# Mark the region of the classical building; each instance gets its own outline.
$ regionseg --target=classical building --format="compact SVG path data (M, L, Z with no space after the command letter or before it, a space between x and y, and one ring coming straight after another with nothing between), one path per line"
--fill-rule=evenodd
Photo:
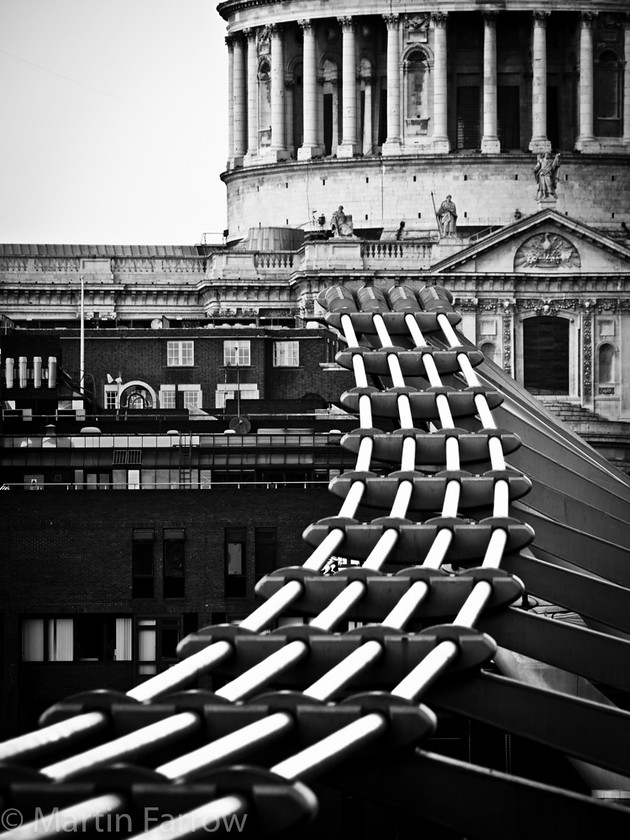
M229 238L246 237L250 228L283 225L301 228L315 216L329 215L341 200L353 213L355 230L395 230L403 219L408 230L430 231L435 228L432 196L456 195L461 229L507 224L517 212L531 213L531 170L538 154L562 152L563 163L557 209L596 226L617 227L628 218L628 206L620 207L630 179L625 161L630 150L630 72L626 61L630 47L630 24L624 2L555 2L553 6L513 0L504 3L426 2L413 9L401 3L361 6L337 2L334 9L311 2L254 4L228 0L217 7L227 23L230 64L229 162L226 174Z
M629 649L628 481L519 386L538 396L620 467L630 468L630 19L626 0L443 2L371 4L226 0L218 6L228 29L229 91L228 225L222 246L0 245L0 390L2 425L0 444L1 689L6 736L33 727L41 710L77 693L48 712L43 731L0 745L0 755L20 768L2 774L3 819L37 820L19 836L35 836L54 816L116 817L90 829L120 837L147 831L147 802L178 816L199 805L212 832L220 814L252 813L251 836L282 829L315 810L302 778L329 766L319 819L304 837L497 838L627 836L630 810L600 800L629 800ZM385 749L334 769L342 755L377 736Z

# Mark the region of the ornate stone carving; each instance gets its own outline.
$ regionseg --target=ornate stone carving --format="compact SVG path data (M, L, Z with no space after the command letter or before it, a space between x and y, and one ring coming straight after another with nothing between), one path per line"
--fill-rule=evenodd
M593 319L591 314L587 311L583 316L583 346L582 350L583 366L583 380L584 400L589 401L592 397L592 331Z
M310 32L313 30L313 24L312 20L308 19L298 19L298 24L305 33L307 31Z
M581 259L576 247L566 237L553 233L546 232L528 238L517 250L514 257L514 271L520 271L533 269L544 270L570 269L572 270L581 268Z
M479 303L479 301L476 297L472 298L464 298L458 297L454 303L457 310L464 311L477 311Z
M405 17L403 24L406 29L418 31L419 30L424 30L428 29L429 23L432 16L428 13L418 13L406 18Z
M547 19L549 18L550 12L545 10L535 10L533 13L533 19L540 25L546 25Z
M503 368L508 374L512 375L512 334L513 330L512 323L513 319L510 307L504 311L504 314L502 319L503 325L502 333L503 353Z
M484 298L479 301L478 306L478 310L485 312L496 312L499 307L499 298Z
M431 20L435 28L442 28L446 27L448 18L448 13L444 12L435 12L431 14Z
M555 316L561 311L569 311L578 312L582 304L581 300L577 298L529 298L516 301L516 307L519 312L535 311L538 316Z
M260 31L258 45L258 51L259 55L266 55L270 53L271 47L271 40L272 28L275 24L264 26Z
M498 17L498 12L493 10L482 11L482 16L485 26L496 28L497 21Z
M348 30L353 28L354 24L354 19L349 16L343 16L341 17L337 17L337 20L343 31Z
M395 14L383 14L382 17L385 23L388 30L393 29L397 29L399 24L399 16Z

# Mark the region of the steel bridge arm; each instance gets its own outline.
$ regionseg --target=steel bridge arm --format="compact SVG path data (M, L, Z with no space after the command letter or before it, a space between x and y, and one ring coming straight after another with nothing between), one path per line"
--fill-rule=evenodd
M592 840L596 837L622 838L630 836L630 808L605 804L586 796L417 749L416 754L398 755L374 762L358 761L346 763L338 770L323 779L346 793L373 801L437 823L481 840L556 840L569 837L573 840Z
M560 567L537 557L529 557L526 553L506 555L503 560L502 567L527 582L527 592L578 613L582 616L624 631L630 633L630 591L623 587L586 574Z
M436 684L426 696L426 701L432 706L462 715L536 741L576 757L625 775L630 775L630 714L617 708L529 685L503 676L482 672L472 678Z
M490 635L500 646L583 676L596 682L630 691L630 673L628 669L630 658L630 642L625 640L513 608L510 608L500 615L483 615L478 624L478 629Z

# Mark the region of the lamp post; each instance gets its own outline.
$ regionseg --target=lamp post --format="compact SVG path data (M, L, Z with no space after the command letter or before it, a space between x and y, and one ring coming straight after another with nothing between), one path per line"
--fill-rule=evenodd
M85 328L84 324L85 318L85 299L84 276L82 273L80 276L80 351L79 374L79 389L81 397L84 398L85 357Z

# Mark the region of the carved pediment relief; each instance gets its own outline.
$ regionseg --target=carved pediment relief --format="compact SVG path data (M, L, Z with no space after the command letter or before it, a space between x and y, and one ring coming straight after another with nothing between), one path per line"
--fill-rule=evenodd
M581 265L580 255L574 244L568 239L560 234L545 232L533 236L524 241L517 250L514 257L514 271L522 271L539 270L547 272L551 270L573 270L580 269Z

